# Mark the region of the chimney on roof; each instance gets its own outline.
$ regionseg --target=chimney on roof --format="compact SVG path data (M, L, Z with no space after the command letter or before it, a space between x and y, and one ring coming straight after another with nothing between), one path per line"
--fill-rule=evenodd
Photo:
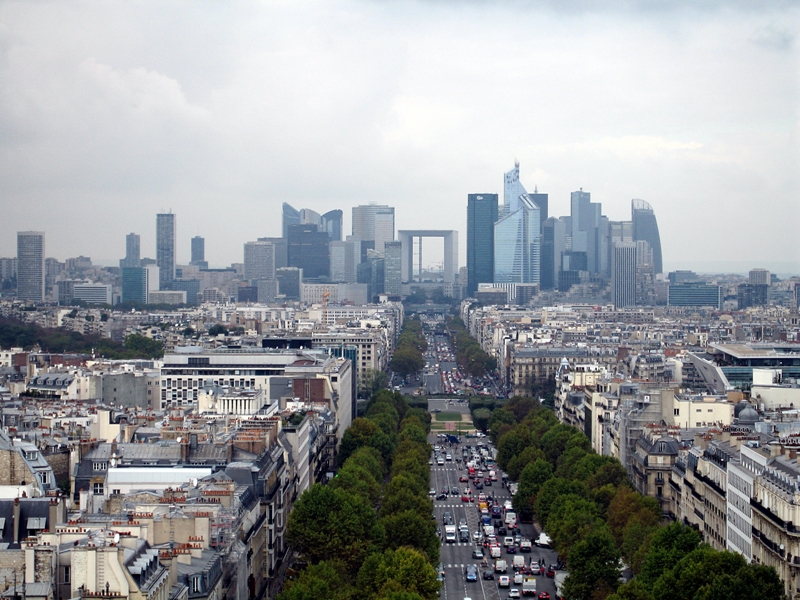
M49 503L48 520L47 526L50 531L54 531L57 524L63 522L61 515L61 500L58 498L52 498Z
M180 448L181 464L188 464L189 439L183 436L180 440Z
M13 541L15 544L19 542L19 533L20 511L20 499L15 497L13 507Z

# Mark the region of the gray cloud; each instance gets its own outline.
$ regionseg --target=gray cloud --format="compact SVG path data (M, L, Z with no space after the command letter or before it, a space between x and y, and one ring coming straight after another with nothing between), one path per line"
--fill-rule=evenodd
M278 233L280 202L324 210L342 208L376 200L397 206L397 228L457 228L464 232L467 193L501 191L503 173L518 157L525 185L551 194L551 214L567 214L569 192L580 187L589 190L611 218L626 218L631 197L644 197L654 206L661 224L666 266L705 254L718 261L746 249L754 262L797 256L797 106L796 3L765 3L758 10L719 2L664 4L629 2L622 11L613 3L550 3L330 2L249 4L201 2L136 3L6 2L0 9L0 256L14 255L16 230L42 228L48 232L48 255L64 258L83 253L100 260L121 257L127 232L141 233L144 255L154 253L155 212L170 208L178 214L179 260L187 260L190 236L205 235L209 259L217 266L240 260L243 241Z

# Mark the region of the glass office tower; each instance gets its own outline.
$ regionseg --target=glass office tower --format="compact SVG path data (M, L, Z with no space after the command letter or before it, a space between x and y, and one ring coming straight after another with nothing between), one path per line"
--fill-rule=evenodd
M467 292L469 296L473 296L477 290L479 283L489 283L494 281L494 232L495 224L498 219L498 194L468 194L467 244Z
M494 237L494 283L540 283L540 268L541 234L540 212L538 206L525 194L519 200L519 209L503 217L495 224Z
M663 273L662 255L659 231L657 221L652 208L646 201L639 199L634 199L631 201L633 232L633 237L634 241L648 241L652 250L655 273Z

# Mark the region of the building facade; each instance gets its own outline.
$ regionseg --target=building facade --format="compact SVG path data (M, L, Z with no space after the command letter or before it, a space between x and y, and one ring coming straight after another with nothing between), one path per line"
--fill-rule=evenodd
M156 263L159 268L159 289L168 289L169 285L175 278L176 254L176 215L170 212L157 214L156 249Z
M29 231L17 233L17 296L19 300L39 303L44 301L45 295L45 232Z

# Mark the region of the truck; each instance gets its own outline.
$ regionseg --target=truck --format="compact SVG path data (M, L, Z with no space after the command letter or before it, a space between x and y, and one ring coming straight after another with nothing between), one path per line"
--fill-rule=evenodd
M515 571L519 571L525 567L525 557L518 554L513 557L513 561L512 566Z
M446 525L445 528L445 541L448 543L456 543L457 539L456 538L456 525Z
M536 596L537 592L536 591L536 577L531 575L525 575L523 579L522 588L521 592L523 596Z
M503 559L500 559L496 560L494 569L496 573L506 573L507 571L507 561Z

